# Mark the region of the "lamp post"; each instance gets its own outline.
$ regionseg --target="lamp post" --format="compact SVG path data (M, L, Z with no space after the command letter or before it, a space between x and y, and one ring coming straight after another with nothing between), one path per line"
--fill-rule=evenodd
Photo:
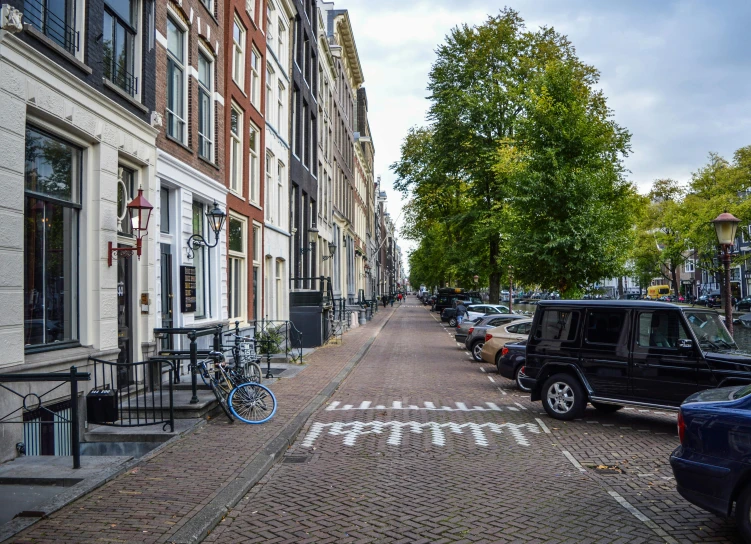
M731 259L729 250L734 244L737 228L740 220L728 212L724 212L711 221L715 228L719 244L722 251L721 257L724 265L725 281L724 292L722 296L724 300L725 312L725 324L732 337L734 331L733 330L730 275L730 267Z
M336 251L337 247L333 242L329 242L328 244L329 254L328 256L323 256L322 258L324 261L332 258L334 255Z
M226 214L218 206L218 204L215 200L212 208L206 212L206 216L209 221L209 225L215 236L215 240L213 244L209 244L201 234L193 234L187 241L187 257L192 260L196 248L202 247L214 248L218 243L221 229L226 219Z
M509 272L509 312L513 314L513 285L512 266L510 265L508 266Z

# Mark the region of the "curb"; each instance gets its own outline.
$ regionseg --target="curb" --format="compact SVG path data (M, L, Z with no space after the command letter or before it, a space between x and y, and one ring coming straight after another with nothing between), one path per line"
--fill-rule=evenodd
M253 459L234 481L220 490L214 498L170 537L166 541L175 544L192 544L200 542L219 524L226 515L270 469L294 443L307 421L334 393L358 363L362 360L381 331L393 316L393 312L380 326L372 338L366 342L327 386L319 393L292 419L278 433Z

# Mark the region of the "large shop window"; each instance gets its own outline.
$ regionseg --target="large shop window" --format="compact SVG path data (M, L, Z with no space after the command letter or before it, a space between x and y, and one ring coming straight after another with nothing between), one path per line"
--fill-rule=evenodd
M79 218L82 151L75 147L32 126L26 126L24 236L24 344L28 347L63 346L78 339L78 222Z
M199 319L207 317L206 312L206 296L207 276L209 268L209 249L202 245L194 250L193 264L196 270L196 305L195 318ZM206 235L204 209L204 204L193 201L193 234Z
M245 311L247 296L247 274L246 270L247 254L246 231L246 222L238 217L230 216L228 222L229 250L228 297L228 314L230 321L245 321Z
M168 16L167 23L168 54L167 59L167 131L169 136L181 142L185 141L185 52L185 32Z
M135 74L135 62L136 38L138 26L138 0L105 0L103 31L104 76L131 96L135 96L138 92L138 79Z

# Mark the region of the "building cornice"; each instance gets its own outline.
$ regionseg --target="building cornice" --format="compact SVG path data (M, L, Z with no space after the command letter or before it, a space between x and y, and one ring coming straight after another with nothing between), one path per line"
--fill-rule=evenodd
M203 193L210 196L213 193L217 193L223 197L225 197L229 191L227 187L221 183L190 166L171 155L160 149L157 149L157 177L165 176L173 182L185 187L196 186L195 184L188 184L184 178L179 178L176 176L170 176L164 170L163 165L173 168L179 173L185 174L192 182L194 180L200 182L196 185L205 188ZM226 204L226 199L219 204Z
M353 32L349 15L347 10L334 10L334 23L338 31L342 43L339 43L345 50L354 90L358 88L364 83L364 77L361 64L357 50Z

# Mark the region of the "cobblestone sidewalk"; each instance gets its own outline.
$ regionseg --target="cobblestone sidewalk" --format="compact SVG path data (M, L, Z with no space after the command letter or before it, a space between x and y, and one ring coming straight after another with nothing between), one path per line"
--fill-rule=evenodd
M236 481L243 471L272 440L330 383L377 333L392 314L401 310L397 308L380 309L368 324L345 333L342 345L322 347L306 358L306 368L294 378L279 380L271 386L278 400L278 411L271 421L262 425L230 424L222 414L203 427L177 441L143 463L30 527L9 541L14 543L71 542L168 542L188 522L200 513L225 488Z

